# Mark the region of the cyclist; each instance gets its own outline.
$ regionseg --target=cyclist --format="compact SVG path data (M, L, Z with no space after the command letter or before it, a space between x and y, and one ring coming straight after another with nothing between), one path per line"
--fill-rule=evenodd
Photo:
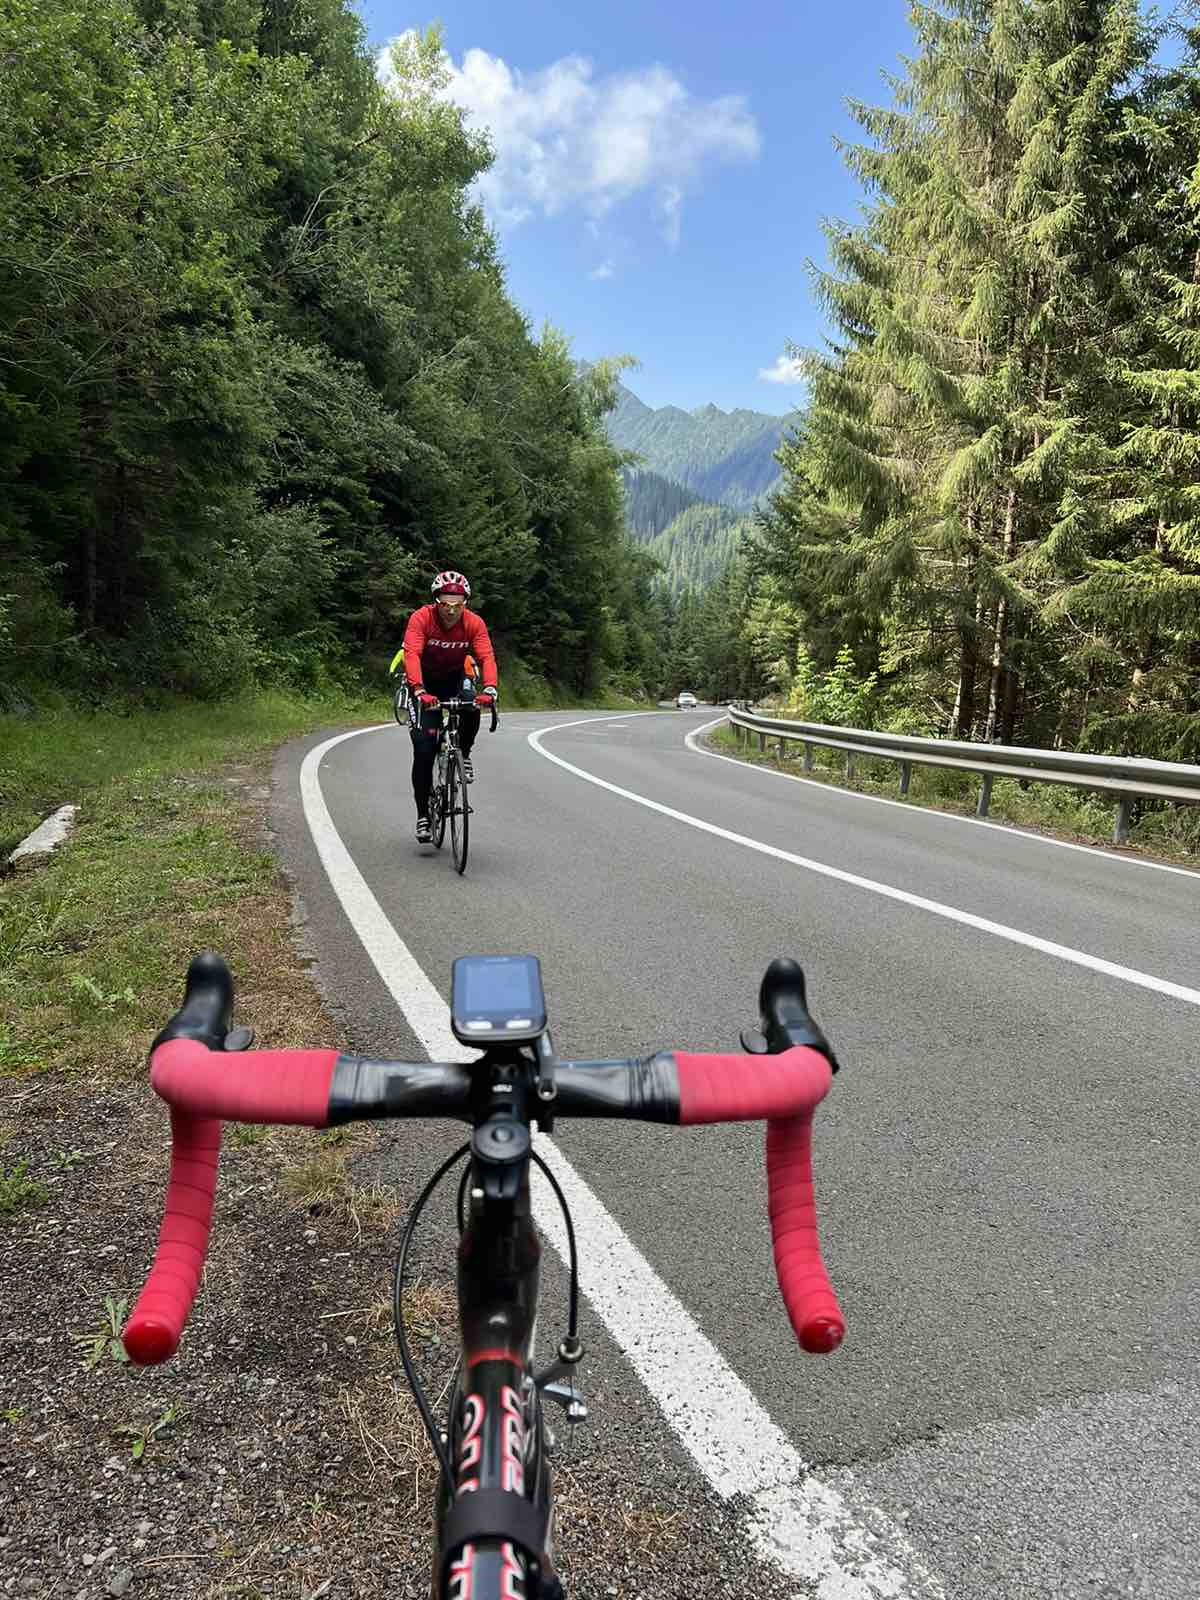
M402 647L404 672L417 714L409 725L413 746L412 785L417 814L416 835L418 843L432 842L428 808L438 738L442 723L439 700L460 695L467 659L472 656L481 670L484 684L476 699L476 709L462 711L459 723L464 776L468 784L475 780L470 754L480 724L480 709L492 709L498 696L496 658L483 619L465 606L471 592L468 580L459 572L448 570L438 573L431 585L434 602L416 610L408 620Z

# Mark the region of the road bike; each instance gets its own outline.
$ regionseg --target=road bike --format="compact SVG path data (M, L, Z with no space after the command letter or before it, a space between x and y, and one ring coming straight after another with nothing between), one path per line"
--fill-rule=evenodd
M473 809L468 800L459 722L463 711L478 708L470 678L463 685L472 689L472 694L439 700L438 705L442 713L428 812L433 845L440 850L449 824L454 865L460 876L465 872L468 856L470 819ZM420 728L421 708L414 703L408 685L402 682L394 691L393 702L394 715L399 724ZM491 703L490 732L495 733L498 723L498 712L494 699Z
M463 710L475 708L474 697L441 699L439 703L442 717L428 811L433 843L439 850L443 844L448 822L455 869L461 876L466 870L469 842L469 821L473 808L469 805L460 739L460 720ZM495 731L497 713L493 702L491 732Z
M839 1063L807 1009L804 973L795 961L778 959L768 966L759 991L760 1033L741 1035L745 1054L658 1053L634 1060L558 1060L549 1030L538 962L531 956L460 957L453 966L451 1024L457 1039L482 1051L473 1061L402 1063L321 1051L248 1049L250 1031L232 1028L233 984L221 957L206 953L189 966L183 1005L151 1046L151 1082L171 1108L172 1168L154 1266L122 1336L132 1362L162 1363L175 1352L198 1287L208 1245L223 1121L328 1127L363 1119L429 1117L468 1123L471 1137L433 1175L412 1207L397 1254L393 1309L401 1361L439 1465L431 1597L441 1600L564 1600L553 1558L553 1497L544 1406L560 1404L569 1424L586 1419L587 1407L570 1379L585 1352L578 1333L578 1254L566 1197L531 1142L534 1130L550 1135L559 1117L613 1117L682 1125L765 1119L769 1206L778 1281L794 1332L805 1351L828 1354L843 1341L844 1323L820 1255L811 1169L811 1121ZM461 1353L447 1417L439 1424L412 1365L404 1324L403 1295L409 1249L420 1214L439 1183L460 1162L457 1276ZM534 1349L541 1247L531 1211L530 1165L543 1171L566 1218L569 1276L567 1330L548 1366L537 1367Z

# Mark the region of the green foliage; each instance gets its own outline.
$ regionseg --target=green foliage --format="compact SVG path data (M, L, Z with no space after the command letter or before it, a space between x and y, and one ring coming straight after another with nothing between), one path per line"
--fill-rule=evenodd
M690 506L673 519L646 547L649 554L662 564L664 583L676 593L687 588L706 589L725 568L753 524L727 507L700 502Z
M82 974L74 974L70 980L70 988L78 995L77 1008L89 1014L99 1011L112 1011L119 1007L134 1007L137 1002L132 987L127 985L122 991L107 992L92 979Z
M130 1440L130 1456L134 1462L140 1461L145 1453L147 1446L175 1423L178 1417L178 1408L173 1403L163 1410L155 1421L147 1424L129 1423L118 1425L114 1431L117 1436Z
M21 1211L38 1207L45 1203L48 1197L48 1192L45 1186L28 1175L28 1161L20 1160L11 1170L0 1168L0 1217L11 1216Z
M128 1302L123 1299L118 1301L107 1295L104 1302L104 1315L99 1327L94 1332L73 1333L72 1338L79 1350L85 1370L93 1370L107 1359L118 1364L127 1364L128 1357L120 1338L125 1319Z
M249 0L3 0L0 24L0 713L64 693L79 702L132 693L154 703L182 694L216 701L269 681L318 692L391 652L408 611L426 599L429 570L452 563L470 572L498 643L575 692L642 671L630 636L602 624L604 595L633 596L645 569L624 537L613 450L600 419L615 400L620 360L578 374L558 333L534 337L507 296L494 242L467 190L491 156L443 94L445 71L437 32L409 36L395 49L386 89L349 0L261 8Z
M837 330L828 354L807 360L813 398L803 424L779 451L785 477L754 534L764 568L791 609L816 673L849 659L859 682L878 672L880 715L929 733L1187 757L1200 746L1200 339L1195 330L1200 232L1200 32L1179 25L1175 66L1155 64L1163 33L1131 0L1068 0L1040 7L989 0L948 0L911 10L916 43L887 111L854 106L866 140L844 153L869 192L862 223L829 227L830 271L816 273L816 289Z
M872 673L863 679L857 675L852 651L845 645L839 651L832 666L825 672L820 672L807 650L802 644L798 650L788 710L796 713L801 720L831 725L869 729L875 727L874 714L878 674Z
M682 513L692 506L702 504L701 497L670 479L652 471L624 468L621 472L625 523L629 532L640 540L650 541L663 532Z

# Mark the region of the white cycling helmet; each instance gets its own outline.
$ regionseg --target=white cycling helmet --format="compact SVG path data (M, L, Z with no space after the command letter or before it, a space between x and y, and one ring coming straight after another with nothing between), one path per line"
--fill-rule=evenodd
M431 585L431 590L435 596L446 594L452 595L459 594L468 599L472 591L469 582L463 574L452 570L445 570L436 576Z

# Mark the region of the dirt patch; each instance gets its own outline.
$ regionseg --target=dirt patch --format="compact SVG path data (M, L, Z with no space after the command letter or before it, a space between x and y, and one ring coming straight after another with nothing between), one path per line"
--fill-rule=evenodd
M92 1093L44 1078L26 1089L20 1130L5 1146L6 1161L18 1149L49 1189L43 1204L5 1218L0 1238L0 1321L5 1329L0 1408L0 1585L16 1595L311 1595L330 1578L344 1594L423 1593L423 1581L395 1586L395 1572L424 1566L432 1463L411 1398L397 1380L390 1322L381 1312L390 1295L391 1223L396 1209L346 1208L287 1194L284 1181L294 1170L285 1141L231 1142L222 1159L222 1180L206 1279L179 1355L163 1369L139 1371L116 1359L113 1335L140 1287L156 1228L166 1173L166 1116L145 1089L127 1085Z

